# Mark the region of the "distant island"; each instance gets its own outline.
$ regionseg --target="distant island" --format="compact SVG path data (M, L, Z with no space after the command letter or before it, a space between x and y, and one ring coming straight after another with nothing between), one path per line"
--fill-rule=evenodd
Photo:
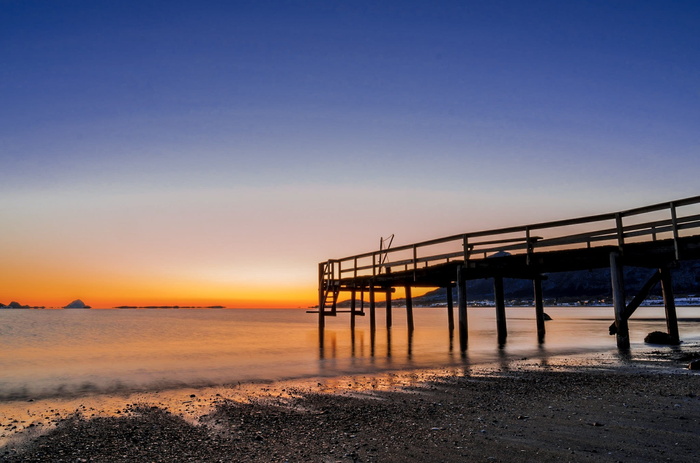
M120 309L222 309L226 307L218 305L210 306L181 306L177 305L173 306L132 306L125 305L121 306L117 306L113 308Z
M35 306L23 305L18 302L14 301L13 301L6 305L0 302L0 309L43 309L46 307L42 306Z
M88 309L92 308L90 306L85 304L82 300L78 299L77 299L62 308L73 309Z
M201 306L182 306L178 305L168 306L137 306L124 305L113 307L116 309L225 309L226 307L221 305ZM15 301L13 301L7 304L0 303L0 309L46 309L46 306L34 306L24 305ZM62 307L64 309L91 309L92 307L86 304L80 299L77 299Z
M34 306L24 305L16 301L12 301L7 305L0 303L0 309L46 309L46 306ZM87 309L92 308L81 300L77 299L62 308L66 308L73 309L71 308Z

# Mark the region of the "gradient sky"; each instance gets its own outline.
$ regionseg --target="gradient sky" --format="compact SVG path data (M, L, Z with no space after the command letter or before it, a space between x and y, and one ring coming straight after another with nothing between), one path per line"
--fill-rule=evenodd
M696 1L252 1L198 1L0 0L0 301L61 307L77 297L94 306L130 304L220 304L234 307L301 306L315 304L317 262L376 249L380 237L395 233L397 245L456 233L612 211L697 195L700 170L700 4Z

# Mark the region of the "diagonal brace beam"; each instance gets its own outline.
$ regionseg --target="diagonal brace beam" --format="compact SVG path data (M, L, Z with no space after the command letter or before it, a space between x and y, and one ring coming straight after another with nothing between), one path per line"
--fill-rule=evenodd
M647 297L652 289L658 284L661 279L662 274L660 270L656 270L653 274L636 295L625 308L623 315L624 320L629 319L629 318ZM617 333L617 328L614 322L609 326L609 334L613 335Z

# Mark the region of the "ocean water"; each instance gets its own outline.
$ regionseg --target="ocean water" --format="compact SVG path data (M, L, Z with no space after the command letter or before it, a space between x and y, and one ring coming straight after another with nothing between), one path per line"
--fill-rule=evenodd
M554 356L605 351L615 348L615 337L607 335L613 312L611 307L573 308L549 307L545 311L554 319L546 323L547 335L544 344L537 343L534 308L507 308L508 337L506 345L498 348L494 308L468 308L469 337L467 350L462 356L456 334L450 338L445 308L414 308L415 330L409 336L404 309L394 307L392 330L385 328L384 309L377 308L377 329L373 336L369 329L369 317L358 317L355 332L351 333L348 313L327 319L322 348L317 325L317 316L301 310L183 309L0 310L0 401L7 401L121 392L156 391L175 388L228 385L240 382L266 381L449 366L486 364L510 359ZM632 349L643 348L643 337L652 330L666 331L663 307L642 307L630 320ZM678 307L680 338L693 342L700 341L700 307Z

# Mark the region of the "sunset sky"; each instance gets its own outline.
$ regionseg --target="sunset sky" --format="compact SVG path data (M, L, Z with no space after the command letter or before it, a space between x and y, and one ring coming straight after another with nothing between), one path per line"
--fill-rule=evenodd
M0 302L61 307L77 297L94 306L170 304L223 305L234 307L304 307L315 303L317 262L377 249L380 237L395 233L397 245L456 233L620 210L700 194L700 2L690 1L215 1L0 0Z

